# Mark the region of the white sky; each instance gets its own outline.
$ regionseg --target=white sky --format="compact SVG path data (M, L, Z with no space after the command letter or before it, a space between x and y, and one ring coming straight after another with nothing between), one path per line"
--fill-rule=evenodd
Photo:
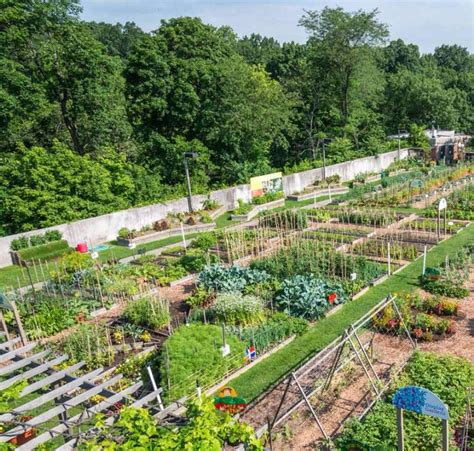
M198 16L205 22L217 26L230 25L238 35L242 36L253 32L274 37L280 41L291 41L304 42L306 38L305 30L297 25L304 9L320 9L326 6L340 6L347 10L353 11L359 9L371 10L377 7L380 11L379 19L389 25L391 39L401 38L407 42L418 44L422 52L432 52L434 48L442 44L458 44L468 48L474 54L474 0L330 0L321 1L297 0L292 1L274 0L103 0L82 0L83 11L82 18L86 20L102 21L111 23L133 21L147 32L159 28L160 20L178 16Z

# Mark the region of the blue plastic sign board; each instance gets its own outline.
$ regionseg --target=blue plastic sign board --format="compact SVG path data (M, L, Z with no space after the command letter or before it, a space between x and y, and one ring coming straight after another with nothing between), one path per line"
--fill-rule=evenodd
M392 403L395 407L416 412L445 420L449 419L448 407L441 401L439 397L432 392L422 387L410 386L409 386L398 389L393 398Z

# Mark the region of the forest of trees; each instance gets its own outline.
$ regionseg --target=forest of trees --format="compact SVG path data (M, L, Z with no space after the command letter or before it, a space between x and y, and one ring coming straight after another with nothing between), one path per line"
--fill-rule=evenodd
M281 43L258 34L239 38L230 27L214 28L197 18L183 17L162 21L156 31L147 34L133 23L115 24L85 22L80 19L80 4L74 0L0 0L0 235L24 231L181 196L185 193L182 153L196 150L200 157L191 164L193 190L197 192L248 181L249 177L280 168L287 172L321 165L321 138L332 137L327 153L331 163L392 150L393 146L385 137L414 124L474 132L474 56L458 45L444 45L423 56L416 45L398 40L390 41L387 26L379 21L377 10L349 12L337 7L304 12L299 25L307 29L307 43Z

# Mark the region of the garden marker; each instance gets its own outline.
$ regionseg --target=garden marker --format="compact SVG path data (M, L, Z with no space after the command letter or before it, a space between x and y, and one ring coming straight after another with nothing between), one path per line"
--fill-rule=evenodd
M436 394L424 388L415 386L407 386L398 389L393 398L392 403L397 409L398 450L403 451L404 449L403 410L409 410L421 414L442 419L442 451L448 451L449 445L448 423L449 419L448 407L443 402Z
M426 267L427 249L427 245L424 245L423 258L423 262L422 275L425 275Z

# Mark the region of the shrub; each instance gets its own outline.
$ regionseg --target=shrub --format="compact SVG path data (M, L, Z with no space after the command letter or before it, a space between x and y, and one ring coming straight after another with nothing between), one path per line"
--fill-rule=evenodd
M243 356L245 345L232 334L226 334L226 341L230 348L231 354L224 358L221 351L222 341L222 330L220 326L195 324L197 325L181 326L175 330L172 336L167 339L159 359L162 378L164 387L170 387L165 394L166 400L175 400L181 397L195 392L196 378L204 386L214 383L230 370L238 368L243 364Z
M150 295L136 300L129 300L126 305L124 314L128 321L135 325L157 330L159 330L168 324L170 320L169 305L167 302Z
M269 278L269 275L264 271L248 268L243 268L238 266L234 266L227 268L218 264L212 264L205 267L198 276L198 284L208 290L213 290L221 292L240 292L248 285L263 282Z
M243 295L239 293L222 293L217 295L217 297L213 307L216 321L231 325L240 325L244 326L258 323L263 321L264 317L264 302L262 299L252 295Z
M67 240L58 240L60 241L55 241L38 246L33 247L20 250L19 254L22 260L27 261L34 259L38 259L45 260L50 259L61 256L70 251L70 249Z
M124 227L120 229L119 228L118 235L119 237L124 239L128 239L131 233L129 229L125 227Z
M332 305L339 304L345 302L346 296L341 284L338 282L334 282L317 278L311 275L297 275L284 281L281 289L277 294L275 298L278 307L287 313L292 315L301 317L308 320L313 320L321 318Z
M59 231L55 230L51 230L46 232L45 233L45 240L48 242L57 241L62 239L62 233Z
M11 241L10 247L12 251L18 251L25 248L29 247L29 238L25 236L22 236L18 238Z

